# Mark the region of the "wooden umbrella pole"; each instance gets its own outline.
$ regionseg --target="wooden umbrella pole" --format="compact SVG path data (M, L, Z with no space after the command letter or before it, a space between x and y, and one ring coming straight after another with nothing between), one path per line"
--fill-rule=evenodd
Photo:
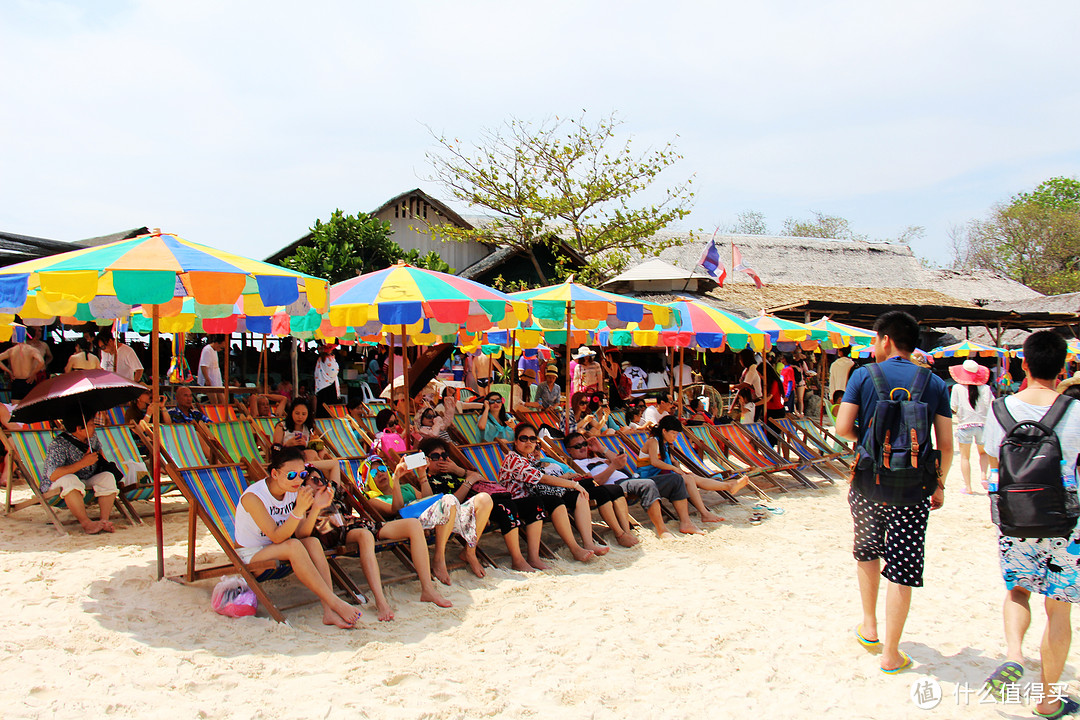
M766 366L768 361L767 354L763 349L762 371L760 379L762 391L762 419L763 425L767 425L768 419L768 402L766 399L768 395L768 378L766 370Z
M571 417L571 374L570 370L571 354L571 301L568 300L566 304L566 313L565 318L566 336L565 353L566 351L565 366L565 374L566 378L564 388L565 395L564 420L564 432L569 433Z
M831 397L827 399L826 396L827 393L831 395L832 391L832 387L827 387L825 374L827 370L826 359L826 355L823 348L819 344L819 351L821 356L820 361L820 370L818 378L818 383L821 390L821 401L819 411L819 425L823 425L824 409L826 400L831 404Z
M679 347L679 387L678 410L680 420L684 414L683 402L684 386L683 374L684 352L684 347Z
M231 333L226 334L226 340L223 357L224 363L223 381L224 387L224 404L227 406L230 402L230 395L229 388L230 382L229 371L231 348Z
M152 454L153 479L155 507L154 513L157 550L157 580L163 579L164 574L163 541L163 527L161 493L161 444L160 415L159 322L159 305L154 304L152 308L151 352L152 374L153 441Z
M512 330L511 335L510 351L511 377L511 383L510 396L508 400L509 407L511 414L515 409L513 401L514 395L513 389L517 384L517 364L514 358L514 352L516 345L516 330Z
M405 392L405 417L403 420L403 435L406 451L410 450L411 406L411 396L410 367L407 355L407 338L405 324L401 324L402 340L403 374L403 388Z
M261 352L260 363L260 370L263 377L263 394L268 394L268 342L267 335L264 334Z

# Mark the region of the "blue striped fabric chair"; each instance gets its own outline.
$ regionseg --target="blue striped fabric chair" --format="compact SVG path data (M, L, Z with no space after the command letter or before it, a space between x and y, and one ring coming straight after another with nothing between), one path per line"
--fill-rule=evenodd
M124 425L126 421L125 416L126 406L117 406L105 411L100 414L99 419L103 420L105 425L110 426Z
M160 429L163 454L167 461L182 469L186 469L211 466L211 462L204 450L195 424L161 424Z
M117 426L97 427L96 434L101 445L104 456L122 469L125 469L125 463L143 463L145 462L129 426L122 425ZM153 482L148 475L141 475L135 484L121 487L122 495L129 501L152 500L154 496ZM161 495L178 490L175 484L168 482L161 482Z
M454 428L461 436L465 443L470 444L476 444L481 442L481 432L478 426L478 421L479 415L474 413L469 412L467 413L459 413L454 416Z
M800 435L800 431L789 418L771 419L769 431L777 435L783 447L788 448L817 471L819 466L823 466L842 476L845 471L836 460L838 454L823 451L803 439ZM833 482L833 478L826 476L829 482Z
M778 463L790 465L789 471L795 474L796 479L801 483L810 488L817 488L817 484L804 475L802 471L812 467L800 458L798 461L792 462L780 455L773 449L771 440L763 424L755 422L747 424L741 424L738 429L751 436L758 447L758 453ZM818 470L819 474L825 474Z
M215 451L230 462L246 466L248 475L253 481L261 479L266 476L265 461L257 443L254 430L249 422L239 421L209 423L204 426L212 442L216 444Z
M468 463L487 480L493 482L498 482L498 476L502 461L506 454L505 449L498 442L483 443L455 446L454 449L458 450Z
M808 418L802 418L794 423L803 433L805 438L821 449L826 454L835 454L840 458L853 458L855 454L853 449L849 445Z

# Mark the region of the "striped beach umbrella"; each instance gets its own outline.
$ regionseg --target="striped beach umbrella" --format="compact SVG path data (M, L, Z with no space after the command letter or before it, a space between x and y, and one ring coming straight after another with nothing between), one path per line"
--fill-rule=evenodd
M817 320L807 324L808 327L828 332L830 345L834 348L853 346L870 346L877 334L873 331L860 328L835 321L825 316Z
M671 331L665 331L661 335L678 334L682 345L702 349L720 349L726 347L734 351L742 350L748 346L757 351L767 350L769 343L768 334L735 315L698 301L682 300L668 304L679 313L680 324Z
M1009 356L1009 351L1002 348L986 345L968 340L950 345L936 348L930 351L930 355L935 358L968 357L995 357L1004 359Z
M787 342L816 345L820 343L829 341L829 332L822 329L813 328L805 324L768 315L763 315L748 319L747 322L756 329L766 333L773 344Z

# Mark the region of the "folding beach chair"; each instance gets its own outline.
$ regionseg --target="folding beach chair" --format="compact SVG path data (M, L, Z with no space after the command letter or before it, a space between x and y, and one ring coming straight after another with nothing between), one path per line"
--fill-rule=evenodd
M478 421L479 415L474 412L467 412L463 413L457 413L454 417L454 422L453 429L463 442L467 444L476 444L481 442L481 432L478 426Z
M350 420L346 420L335 418L322 418L316 420L316 428L338 460L344 477L353 479L361 462L370 454L369 450L370 444L365 444L365 440L359 427Z
M247 419L251 425L257 442L262 449L265 455L269 455L275 428L277 424L280 420L275 417L255 417Z
M683 433L679 432L677 436L672 451L671 461L675 464L680 465L688 472L710 478L729 480L742 473L735 472L725 469L711 470L706 467ZM645 464L643 460L638 459L647 441L651 436L649 432L645 430L628 431L624 429L616 436L625 448L628 456L633 457L639 466ZM738 500L732 495L726 491L717 493L731 504L739 504Z
M739 424L732 423L723 425L711 426L711 431L723 450L725 456L735 458L748 469L757 469L771 478L779 488L787 489L774 476L778 473L786 473L802 486L810 482L797 468L797 464L784 461L773 453L771 447L763 446L755 436L745 431Z
M744 465L738 465L731 461L708 425L702 425L687 428L690 434L689 440L699 451L698 455L703 461L706 468L712 467L734 473L747 475L748 481L748 486L764 500L768 502L772 499L760 488L761 480L767 481L771 488L775 488L783 492L789 491L769 473L761 468Z
M235 511L246 486L240 466L233 466L180 469L169 463L166 470L188 500L191 509L188 526L188 549L185 575L175 579L188 583L236 572L242 576L272 617L279 622L285 622L285 617L266 593L261 583L291 574L291 568L276 561L244 563L237 554L233 540ZM196 518L202 521L228 558L230 564L196 568ZM358 587L339 566L333 554L328 552L327 559L333 581L351 595L350 602L361 603L363 598Z
M738 429L753 438L757 446L758 452L765 457L779 463L785 464L789 463L793 466L785 471L791 472L797 480L808 487L817 488L816 483L804 475L802 471L811 467L825 478L830 479L827 475L801 458L796 462L792 463L772 447L769 434L764 424L760 423L740 424Z
M844 441L808 417L795 421L795 425L802 430L805 438L827 453L836 453L838 458L853 458L855 454L853 449Z
M24 508L40 504L48 519L61 534L67 534L67 530L53 509L67 507L59 495L59 487L52 488L46 493L41 492L40 485L46 471L46 452L56 433L50 430L34 430L8 431L0 430L0 439L13 459L13 465L33 494L33 498L16 503L12 503L12 492L16 479L13 472L6 490L5 513L9 515ZM134 525L137 517L132 507L122 493L118 493L115 505L119 514ZM96 499L92 490L84 493L84 504L89 508Z
M837 459L841 455L824 450L800 436L800 431L789 417L770 420L770 430L780 441L783 446L789 449L819 472L818 466L824 466L840 476L846 474L847 469L843 467ZM833 478L826 476L829 482L833 482Z
M145 460L132 433L131 427L123 425L96 428L96 435L102 447L103 455L122 469L127 469L140 464L146 467ZM154 488L152 480L144 469L137 474L137 481L133 484L119 486L121 495L130 502L154 499ZM176 491L177 487L169 482L161 482L161 495ZM134 517L141 522L139 515Z
M211 422L229 422L238 420L238 416L235 407L231 405L219 404L208 404L201 405L202 411L210 418Z
M609 427L613 422L616 430L626 427L626 410L614 410L610 412Z
M341 419L347 418L348 414L347 406L343 404L324 404L322 406L331 417Z
M513 413L519 421L527 422L538 429L545 425L560 431L563 429L563 423L558 413L552 409L542 410L535 410L523 409L518 410Z
M113 426L124 425L126 422L125 416L126 406L117 406L98 414L98 426Z
M211 442L215 444L215 450L230 462L244 465L248 476L253 482L266 477L265 460L257 442L253 427L249 422L238 420L237 421L208 423L204 426Z

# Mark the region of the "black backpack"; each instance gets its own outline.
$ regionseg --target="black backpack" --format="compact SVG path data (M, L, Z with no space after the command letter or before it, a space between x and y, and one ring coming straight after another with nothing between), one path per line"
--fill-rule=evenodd
M1066 490L1061 471L1062 454L1059 441L1054 429L1063 418L1073 400L1066 396L1059 396L1040 420L1017 422L1008 411L1004 398L995 400L992 406L994 414L1004 431L998 457L999 479L997 491L991 492L991 516L1003 536L1023 538L1046 538L1069 537L1080 514L1080 501L1075 490Z
M910 388L890 388L880 365L873 363L866 366L878 395L873 415L858 448L858 459L853 472L853 481L859 491L869 500L890 505L913 505L932 495L937 487L940 468L940 453L932 447L931 430L932 424L927 405L921 399L932 375L927 368L918 368Z

